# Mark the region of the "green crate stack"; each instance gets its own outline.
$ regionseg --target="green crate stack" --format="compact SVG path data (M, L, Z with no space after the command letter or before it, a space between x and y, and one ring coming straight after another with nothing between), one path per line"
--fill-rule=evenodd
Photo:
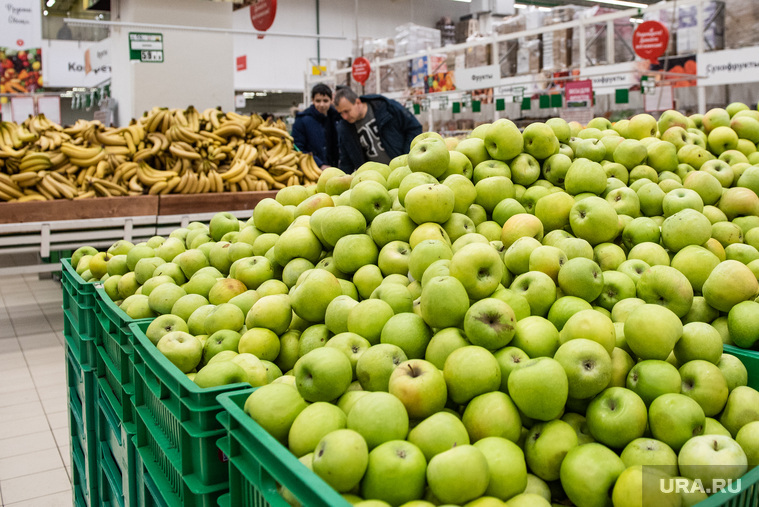
M69 314L71 322L76 329L83 333L93 336L96 334L96 299L95 284L86 282L77 274L75 269L70 265L70 259L61 259L62 273L61 278L63 302L63 309Z
M137 505L144 507L166 507L166 503L163 498L163 496L145 468L143 461L137 453L136 458L135 480L136 484Z
M293 498L310 507L325 507L350 506L348 502L305 466L288 450L244 412L244 404L254 389L219 394L218 401L225 410L217 416L227 431L227 436L219 440L218 445L227 457L229 465L229 493L220 497L219 507L234 507L240 505L283 507L290 505L277 488L281 486L287 489ZM755 467L741 478L741 490L737 492L722 491L699 503L697 507L756 507L759 503L759 467ZM759 390L759 353L725 345L725 351L741 359L748 371L748 386Z
M249 388L250 384L242 383L210 388L200 388L176 368L152 343L144 334L149 323L136 323L129 326L134 335L134 380L135 390L134 399L136 430L135 445L147 475L162 493L165 505L193 507L215 506L219 496L228 490L228 470L223 455L216 446L217 440L226 434L216 416L222 409L216 398L221 393Z
M72 482L75 499L79 498L83 505L93 506L98 504L97 495L97 451L95 399L96 395L96 377L94 371L89 367L80 363L77 359L71 347L71 338L67 336L66 359L70 447L71 451Z
M265 430L244 412L244 403L255 389L219 394L218 401L225 410L219 414L218 418L227 431L227 435L217 443L228 459L230 492L219 501L220 507L233 507L241 505L250 505L280 507L290 505L278 490L278 484L287 489L301 504L311 507L330 507L347 506L351 505L320 478L314 474Z
M126 424L121 421L112 406L112 402L108 398L110 390L104 378L97 378L97 398L96 407L98 450L98 488L101 504L122 507L138 506L136 494L136 452L133 441L134 431L133 424L131 432L127 431ZM130 405L132 400L127 400Z
M95 288L97 313L96 314L96 363L98 376L106 380L103 386L104 394L108 400L119 419L126 428L127 432L134 436L134 417L131 399L134 393L133 376L133 367L134 339L129 325L133 323L144 323L148 326L152 319L132 319L124 312L108 297L103 288L99 286Z

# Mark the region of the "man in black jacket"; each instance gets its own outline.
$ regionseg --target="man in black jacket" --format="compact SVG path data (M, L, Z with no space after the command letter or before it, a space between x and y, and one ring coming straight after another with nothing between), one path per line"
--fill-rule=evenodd
M336 125L340 118L332 103L332 91L327 85L320 83L313 87L311 94L313 104L305 110L296 114L296 118L292 130L294 143L300 151L312 154L317 165L323 168L329 166L337 167L339 154Z
M348 88L340 88L335 95L335 106L342 119L337 126L340 150L340 169L350 174L367 161L386 163L398 156L408 153L411 141L422 132L422 126L410 112L397 102L380 95L365 95L360 97Z

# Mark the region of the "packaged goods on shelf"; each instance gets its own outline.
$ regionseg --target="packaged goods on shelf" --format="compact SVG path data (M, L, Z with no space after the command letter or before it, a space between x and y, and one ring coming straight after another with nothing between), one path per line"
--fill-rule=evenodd
M414 54L429 49L441 47L441 34L440 30L433 28L425 27L411 23L407 23L396 27L395 43L396 53L397 56Z
M607 52L606 40L607 34L607 22L585 24L585 62L580 61L580 38L578 29L572 32L572 65L578 67L605 64L611 61ZM632 60L633 56L628 49L632 44L633 27L629 19L614 19L614 37L626 43L616 42L614 46L614 62L618 63ZM582 18L589 19L606 14L618 12L614 9L593 7L577 11L575 19Z
M687 54L696 52L698 48L698 40L701 35L704 39L704 50L709 51L723 49L725 41L725 3L721 1L712 1L704 4L704 27L702 33L697 26L697 6L679 6L677 12L678 28L676 34L676 45L678 54Z
M502 41L498 43L499 62L501 69L501 77L507 77L512 76L517 74L517 55L519 47L518 40L514 39L512 40ZM515 15L493 23L493 32L497 35L501 35L524 31L526 24L526 20L524 16L520 15Z
M428 58L427 56L416 58L411 60L410 83L409 83L412 88L424 87L425 76L448 71L448 68L445 55L431 55L428 64Z
M441 38L441 45L444 46L456 43L456 26L453 22L450 17L444 16L437 22L435 28L440 30Z
M545 32L543 35L543 69L550 70L565 70L572 67L573 28ZM583 10L579 6L568 5L553 8L544 19L546 26L572 21L578 11Z
M541 40L537 39L529 40L525 38L519 40L519 48L517 54L517 74L531 74L540 72L541 68Z
M725 27L729 27L725 31L724 40L726 48L738 48L759 45L759 30L756 30L756 26L759 25L759 3L755 0L731 0L726 2L725 23Z

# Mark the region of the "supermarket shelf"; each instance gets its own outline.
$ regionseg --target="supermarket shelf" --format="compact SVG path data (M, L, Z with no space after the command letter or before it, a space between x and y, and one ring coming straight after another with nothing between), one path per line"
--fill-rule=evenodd
M58 201L0 204L2 212L0 223L0 256L19 254L29 254L29 262L23 265L0 268L0 277L22 273L40 273L60 270L60 263L41 264L38 259L49 257L52 251L73 250L84 244L103 249L121 238L133 242L144 241L155 235L166 234L193 221L208 221L216 212L229 211L241 220L251 217L253 207L264 198L274 198L276 191L262 192L244 192L232 194L178 195L125 197L92 199L88 201ZM15 223L6 223L13 218Z

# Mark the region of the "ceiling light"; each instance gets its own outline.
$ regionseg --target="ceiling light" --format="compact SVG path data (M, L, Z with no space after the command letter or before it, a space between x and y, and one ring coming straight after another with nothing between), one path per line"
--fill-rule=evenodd
M621 0L587 0L597 3L601 3L606 4L623 6L628 7L641 8L645 8L649 6L646 4Z
M52 7L56 2L56 0L47 0L46 5L48 7Z
M46 10L44 10L43 13L44 16L47 16L48 15L48 11Z

